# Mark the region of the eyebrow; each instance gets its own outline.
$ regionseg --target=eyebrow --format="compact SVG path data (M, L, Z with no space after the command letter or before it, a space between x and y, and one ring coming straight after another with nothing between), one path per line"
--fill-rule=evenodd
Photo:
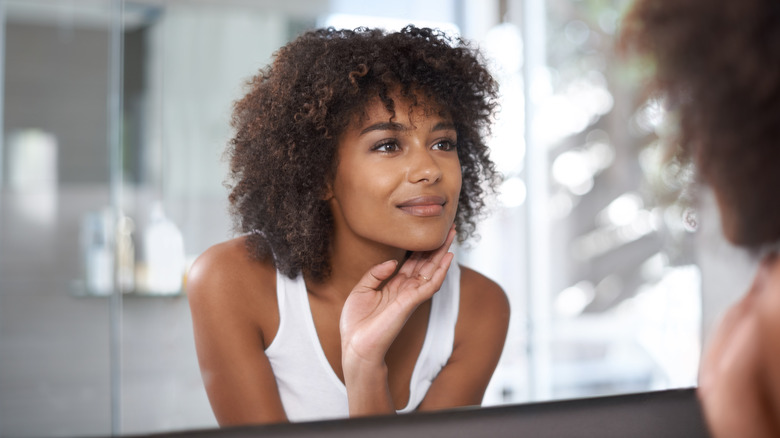
M409 128L399 123L395 122L380 122L367 127L360 132L361 136L369 132L374 131L382 130L397 131L404 131L409 130ZM432 127L431 132L442 130L455 130L455 125L451 122L443 121L438 123Z

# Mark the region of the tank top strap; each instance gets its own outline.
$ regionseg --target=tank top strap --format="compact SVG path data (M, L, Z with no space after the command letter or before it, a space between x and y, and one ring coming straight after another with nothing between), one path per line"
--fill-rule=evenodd
M279 319L279 325L275 336L271 343L266 348L266 353L273 351L280 342L279 339L282 339L285 334L286 329L285 328L289 323L286 313L288 306L288 297L289 293L287 291L290 287L291 280L277 270L276 273L276 286L277 308Z
M439 291L432 298L428 327L421 351L413 371L410 383L410 392L408 405L396 412L401 413L411 412L417 408L426 394L432 382L449 360L453 350L455 329L458 315L460 292L460 268L454 260Z

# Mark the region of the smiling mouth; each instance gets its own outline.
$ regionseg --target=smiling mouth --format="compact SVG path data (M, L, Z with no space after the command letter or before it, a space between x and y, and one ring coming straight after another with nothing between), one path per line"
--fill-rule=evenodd
M440 216L443 212L446 201L443 197L435 196L421 196L406 201L396 206L406 213L414 216L423 217L429 217Z

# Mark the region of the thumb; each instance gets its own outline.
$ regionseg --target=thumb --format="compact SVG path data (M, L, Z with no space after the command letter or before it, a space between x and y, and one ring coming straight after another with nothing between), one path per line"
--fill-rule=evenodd
M353 290L359 292L372 291L376 291L379 286L392 275L395 270L398 263L396 260L390 260L377 265L373 266L360 280Z

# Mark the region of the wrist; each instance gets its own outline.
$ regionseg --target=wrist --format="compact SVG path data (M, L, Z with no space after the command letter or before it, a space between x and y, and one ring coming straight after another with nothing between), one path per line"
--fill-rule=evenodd
M383 362L379 364L354 363L349 366L344 365L344 382L346 388L350 417L360 416L390 414L395 412L389 388L387 367Z
M345 347L342 354L342 367L346 381L347 376L356 379L365 380L371 377L384 378L386 380L388 370L384 358L368 358Z

